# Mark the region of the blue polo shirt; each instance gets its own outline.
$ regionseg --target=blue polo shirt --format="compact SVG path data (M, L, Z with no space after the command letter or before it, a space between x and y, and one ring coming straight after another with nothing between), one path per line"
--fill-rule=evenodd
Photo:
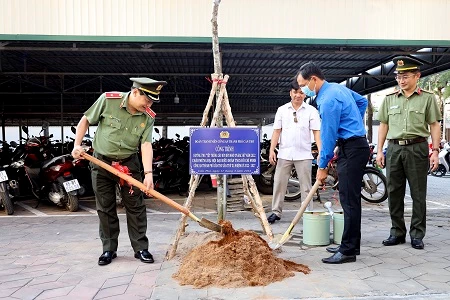
M366 132L363 120L368 103L366 98L342 85L335 83L328 83L326 80L318 92L316 99L320 116L322 120L321 127L321 134L322 148L320 154L319 168L325 168L334 155L333 153L337 139L346 139L354 137L362 137L366 135Z

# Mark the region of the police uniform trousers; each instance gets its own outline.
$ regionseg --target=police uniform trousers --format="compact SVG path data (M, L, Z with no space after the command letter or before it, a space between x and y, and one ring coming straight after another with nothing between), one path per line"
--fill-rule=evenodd
M116 187L119 181L119 177L100 167L90 162L93 188L96 198L96 206L99 219L99 233L103 246L103 251L117 251L118 245L118 238L120 230L120 226L116 208ZM126 211L126 215L128 232L132 247L135 252L148 248L148 239L146 235L147 225L146 207L144 201L142 192L137 187L133 186L133 193L130 195L130 187L126 184L121 187L122 201ZM128 167L132 177L141 182L142 182L140 171L140 162L137 154L133 154L131 158L120 164ZM104 160L102 156L94 152L94 156L110 164L112 162Z
M306 198L311 189L311 181L312 159L299 160L295 160L277 159L277 163L274 178L273 191L272 208L272 212L276 214L280 218L282 213L282 208L287 189L288 183L293 167L295 166L296 171L299 182L302 199ZM313 201L311 201L309 207L312 210Z
M404 204L406 181L407 180L409 185L412 201L412 213L410 229L410 234L411 238L424 239L426 228L426 205L427 177L429 162L428 156L429 152L427 141L408 145L400 145L389 142L386 155L386 162L388 185L388 200L392 226L389 234L398 237L405 237L407 232L405 227L404 210Z
M359 137L338 141L339 148L338 155L337 168L339 183L339 199L344 212L344 228L339 252L345 255L355 255L355 250L360 248L361 234L361 185L365 167L368 161L370 151L367 141L365 137Z

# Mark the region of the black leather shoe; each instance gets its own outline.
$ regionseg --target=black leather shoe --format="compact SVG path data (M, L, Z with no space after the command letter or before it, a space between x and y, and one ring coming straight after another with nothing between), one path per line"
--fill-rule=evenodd
M335 253L339 252L340 246L334 247L330 247L332 246L328 247L327 246L326 250L331 253ZM355 249L355 255L360 255L360 249Z
M279 218L276 214L272 213L268 218L268 222L271 224L276 223L274 222L280 220L280 216Z
M113 259L117 257L117 255L116 251L106 251L99 257L98 264L99 265L107 265L111 263Z
M134 257L141 260L141 262L148 263L153 263L154 261L152 254L146 249L139 251L135 253Z
M324 263L333 264L340 264L350 262L355 262L356 260L356 256L354 255L345 255L339 252L336 252L335 254L330 257L322 259L323 264Z
M413 238L411 241L411 246L416 249L424 249L424 244L422 240L423 239Z
M390 235L388 239L384 240L383 240L382 244L385 246L391 246L405 243L405 237L398 237L391 235Z

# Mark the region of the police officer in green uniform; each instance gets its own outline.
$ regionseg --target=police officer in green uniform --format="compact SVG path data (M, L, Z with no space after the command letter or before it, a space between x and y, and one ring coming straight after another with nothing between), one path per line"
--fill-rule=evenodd
M380 124L378 132L378 149L376 161L379 166L387 168L389 208L392 224L389 238L383 241L383 245L390 246L405 243L406 231L404 216L404 201L406 184L408 180L413 204L413 209L409 234L411 239L411 246L416 249L424 249L423 239L426 232L426 208L427 174L430 165L433 171L438 167L438 159L440 136L440 126L441 114L434 95L430 92L423 91L417 85L420 75L420 69L421 62L413 58L405 56L401 56L393 59L396 69L396 79L400 89L387 95L380 107L378 117ZM428 163L429 149L427 139L431 134L433 149ZM383 147L387 137L388 143L386 159L383 154Z
M136 179L142 182L140 158L138 156L138 147L141 146L142 156L142 161L145 177L143 182L149 190L153 187L152 165L153 153L151 141L155 114L150 108L154 102L159 102L159 95L162 87L168 83L164 81L157 81L147 78L129 78L134 83L129 93L116 92L104 93L97 100L85 113L78 124L72 154L74 158L80 158L81 143L89 125L99 124L95 135L93 145L95 157L109 164L118 165ZM99 232L103 245L103 252L98 261L98 265L107 265L117 256L118 240L120 228L116 208L116 186L119 181L118 177L96 165L91 163L92 183L96 198L96 205L99 218ZM125 184L122 188L122 200L126 211L128 234L136 257L145 263L153 263L154 259L148 248L146 207L144 201L142 192L136 187L131 187Z

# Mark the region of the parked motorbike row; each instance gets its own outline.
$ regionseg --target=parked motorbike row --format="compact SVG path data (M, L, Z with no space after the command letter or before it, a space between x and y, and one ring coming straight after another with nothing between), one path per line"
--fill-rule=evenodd
M177 192L181 195L185 194L188 191L190 178L189 169L189 150L190 146L189 139L187 136L182 139L176 133L176 139L161 138L153 143L153 178L155 191L156 190L163 193L168 192ZM197 189L211 189L212 187L210 176L204 175ZM159 134L159 130L155 127L155 132Z
M42 201L49 201L72 212L78 210L78 196L93 195L89 162L83 159L73 159L70 154L73 148L73 139L66 137L69 141L63 144L59 142L51 142L52 134L48 137L43 136L26 138L22 146L14 142L2 144L0 171L0 207L4 208L9 215L14 213L14 207L13 202L18 199L31 196L38 199L38 204ZM155 189L161 192L177 192L181 195L187 192L190 180L189 167L189 137L182 138L177 134L176 140L161 138L153 143L153 175ZM198 189L212 189L212 184L209 176L203 176ZM92 154L92 140L87 136L83 142ZM117 185L117 204L121 202L120 186ZM28 129L24 126L22 130L28 135ZM160 133L156 127L155 132ZM71 131L75 133L75 127Z
M20 145L14 142L2 144L0 175L0 205L4 207L6 211L9 215L14 213L13 201L19 198L33 196L38 199L38 205L42 200L47 200L72 212L78 210L78 190L81 188L78 181L74 176L74 171L82 172L78 168L70 154L61 154L58 150L63 145L52 144L50 140L52 134L48 137L44 136L34 137L27 137L24 143ZM22 129L28 136L28 128L24 126Z

